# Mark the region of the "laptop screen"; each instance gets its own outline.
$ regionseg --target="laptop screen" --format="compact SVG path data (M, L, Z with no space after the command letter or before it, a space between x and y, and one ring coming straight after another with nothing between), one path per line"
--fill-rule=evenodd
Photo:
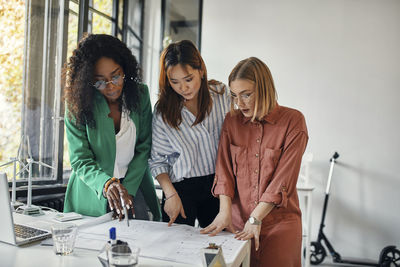
M14 232L14 225L11 206L9 194L9 189L7 177L6 173L0 173L0 215L2 218L0 221L0 241L16 245L16 240Z
M0 213L3 218L0 221L0 241L15 245L21 245L29 243L46 238L51 236L51 233L49 231L42 229L38 229L36 226L32 227L28 225L25 225L28 221L33 222L30 216L19 214L14 214L11 206L9 194L9 189L6 174L0 172ZM14 220L14 219L18 219L22 219L17 225ZM13 217L19 215L17 218Z

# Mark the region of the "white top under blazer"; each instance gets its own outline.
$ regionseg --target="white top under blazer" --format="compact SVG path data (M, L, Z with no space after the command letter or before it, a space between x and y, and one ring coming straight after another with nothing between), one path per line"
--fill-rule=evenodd
M119 178L124 178L126 173L128 169L128 166L131 161L133 157L135 152L136 132L136 127L129 115L129 111L123 110L121 113L120 131L116 135L116 155L114 169L114 177Z

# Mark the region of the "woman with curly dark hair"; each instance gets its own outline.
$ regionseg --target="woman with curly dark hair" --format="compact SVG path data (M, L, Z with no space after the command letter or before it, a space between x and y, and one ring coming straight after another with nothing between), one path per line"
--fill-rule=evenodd
M147 161L150 153L151 145L151 128L152 116L148 88L140 82L140 73L137 61L125 44L113 36L101 34L91 34L81 40L70 58L65 70L66 76L65 97L67 106L65 119L66 133L72 170L65 197L64 212L72 211L91 216L99 216L105 214L108 209L113 210L115 215L122 219L124 205L134 213L137 219L148 219L147 205L150 209L154 220L159 220L161 215L157 197L155 192L153 180L150 174Z

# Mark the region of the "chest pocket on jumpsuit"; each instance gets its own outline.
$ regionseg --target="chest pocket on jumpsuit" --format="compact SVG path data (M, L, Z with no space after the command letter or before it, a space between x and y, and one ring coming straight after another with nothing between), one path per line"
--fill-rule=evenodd
M262 153L261 162L261 172L260 170L261 175L260 179L267 179L267 183L269 183L274 173L279 161L282 151L282 149L276 149L264 148L264 153Z
M247 174L248 173L247 154L247 147L243 147L237 146L230 144L230 148L232 160L233 174L234 174L236 179L237 189L244 188L248 187L250 184L250 180Z

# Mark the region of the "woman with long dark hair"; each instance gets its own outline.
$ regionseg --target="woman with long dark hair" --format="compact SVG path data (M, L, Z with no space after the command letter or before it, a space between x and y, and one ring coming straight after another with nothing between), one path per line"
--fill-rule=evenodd
M106 213L108 209L115 211L115 215L121 219L123 215L123 204L133 211L138 219L148 219L147 207L149 207L155 220L159 220L160 216L159 204L155 193L154 184L149 171L148 162L151 146L151 123L152 119L151 106L147 86L141 83L139 67L135 58L125 44L113 36L102 34L91 34L81 40L70 58L65 70L66 76L65 96L66 102L65 125L72 171L65 197L64 212L74 211L83 214L93 216L99 216Z
M155 109L153 119L153 139L151 157L149 162L152 175L157 179L163 190L162 212L163 220L170 225L174 222L183 224L194 225L196 218L202 228L212 222L218 212L218 199L211 196L211 189L214 179L216 154L220 132L225 114L229 111L230 99L225 85L219 82L208 80L206 67L198 50L191 41L184 40L170 45L163 51L160 61L159 96Z

